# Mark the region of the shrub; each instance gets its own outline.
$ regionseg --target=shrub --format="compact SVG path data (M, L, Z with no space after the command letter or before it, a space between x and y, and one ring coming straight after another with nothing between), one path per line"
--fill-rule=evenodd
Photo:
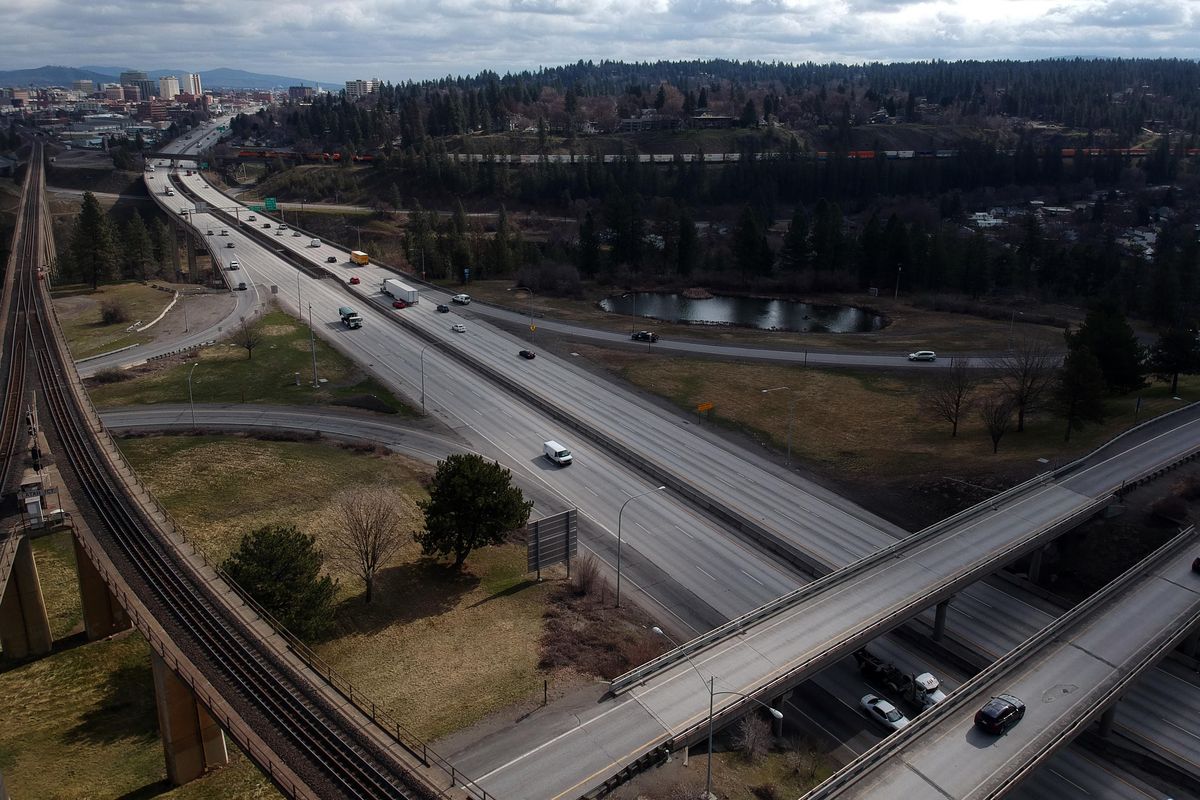
M760 800L782 800L782 795L778 786L773 783L766 783L751 788L751 793Z
M574 594L581 597L592 594L600 582L600 572L599 565L595 558L590 554L576 561L572 568L571 586Z
M128 371L115 367L111 367L100 370L92 376L92 381L98 384L112 384L122 382L134 378L133 374Z
M100 307L101 322L106 325L127 322L129 318L127 309L124 304L116 300L105 300Z
M1188 511L1187 504L1180 496L1169 495L1156 500L1149 509L1154 516L1171 523L1180 524L1186 521L1188 517Z
M1188 501L1200 499L1200 476L1193 475L1189 475L1176 482L1172 487L1172 493L1176 496Z

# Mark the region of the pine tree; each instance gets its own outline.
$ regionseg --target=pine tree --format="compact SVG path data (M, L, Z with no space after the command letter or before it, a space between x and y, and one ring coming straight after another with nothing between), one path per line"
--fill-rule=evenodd
M1094 354L1084 346L1070 346L1053 393L1053 403L1056 409L1067 420L1064 441L1069 441L1072 430L1080 429L1084 422L1102 422L1104 417L1103 397L1105 382L1101 367Z
M780 253L780 261L783 268L789 271L800 271L808 268L810 263L809 234L809 223L808 218L802 206L797 206L789 223Z
M580 225L577 263L580 273L587 278L592 278L598 273L600 264L600 244L593 216L589 209Z
M150 234L140 214L135 213L126 225L123 237L123 263L125 276L138 280L144 280L147 276L147 270L154 260L153 245L151 241Z
M686 210L681 210L678 221L678 228L676 256L677 260L676 267L678 274L686 277L692 273L699 259L700 243L694 222Z
M115 238L109 221L95 196L90 192L84 192L81 212L78 217L71 246L72 258L83 279L90 281L93 289L97 288L100 281L113 279L117 271L118 255Z
M752 208L744 206L733 236L733 254L741 276L745 278L770 275L772 267L773 257L760 220Z

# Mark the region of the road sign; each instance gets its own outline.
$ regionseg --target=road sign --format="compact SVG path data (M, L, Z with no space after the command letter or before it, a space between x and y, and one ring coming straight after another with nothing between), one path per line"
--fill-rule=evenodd
M274 197L266 197L264 203L266 211L276 211L277 207L276 198Z
M256 212L261 212L264 210L264 206L260 205L248 205L249 210Z
M209 166L208 162L200 162L199 167L200 165L200 169L207 169L210 167Z
M536 324L530 324L530 328L531 332L535 332L537 328Z
M697 411L700 413L711 411L714 407L714 402L704 402L697 405Z
M537 571L540 579L540 568L559 563L566 562L568 577L570 573L570 562L572 557L577 555L577 509L570 509L564 512L538 520L529 522L526 527L527 545L527 571Z

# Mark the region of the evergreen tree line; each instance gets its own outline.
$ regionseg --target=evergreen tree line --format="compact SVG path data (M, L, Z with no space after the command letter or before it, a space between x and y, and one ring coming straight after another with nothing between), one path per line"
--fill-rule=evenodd
M80 212L71 225L65 248L60 248L56 268L56 278L59 283L90 283L94 289L102 282L126 279L141 280L163 274L173 263L175 239L170 227L159 214L149 226L139 212L135 213L122 226L107 214L91 192L85 192Z
M353 103L342 94L317 97L310 103L293 103L235 119L232 130L241 137L283 136L272 144L292 143L329 149L389 150L398 135L405 146L424 147L427 138L492 129L510 113L541 120L552 108L577 118L588 98L608 98L627 114L639 108L663 109L671 93L683 99L674 112L689 116L720 100L725 111L751 125L761 115L798 128L819 124L849 125L851 108L863 103L919 122L918 99L963 121L990 116L1013 116L1059 122L1070 128L1112 132L1116 145L1131 146L1149 120L1193 136L1200 131L1200 63L1182 59L1075 59L1028 61L942 61L863 65L716 61L634 63L590 62L503 75L486 70L475 76L384 85L367 98Z

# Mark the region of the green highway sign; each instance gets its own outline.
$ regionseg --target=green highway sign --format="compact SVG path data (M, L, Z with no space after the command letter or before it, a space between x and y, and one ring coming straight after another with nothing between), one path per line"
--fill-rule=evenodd
M266 197L265 200L265 209L268 211L277 211L276 197Z

